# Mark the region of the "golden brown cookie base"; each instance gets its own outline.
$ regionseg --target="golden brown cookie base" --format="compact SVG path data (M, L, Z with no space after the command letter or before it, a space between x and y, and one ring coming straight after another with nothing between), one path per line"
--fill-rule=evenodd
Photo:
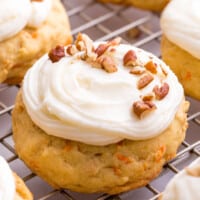
M23 30L13 37L1 42L0 43L0 83L5 82L9 84L18 84L22 80L24 75L28 68L32 66L34 62L45 53L58 44L62 44L64 45L70 43L72 39L70 31L70 28L66 12L60 1L61 0L55 0L51 2L53 2L52 9L47 19L39 28L35 29L26 27Z
M200 59L198 59L194 57L190 54L173 43L168 40L164 35L162 38L161 46L162 56L163 59L170 67L174 72L176 74L183 86L186 94L190 96L199 100L200 100Z
M55 188L67 188L74 191L90 193L99 192L104 192L112 194L119 193L145 185L159 174L165 162L175 157L177 149L180 144L184 139L187 126L186 115L185 113L188 108L188 102L184 102L177 113L175 118L170 126L158 136L152 139L141 141L135 141L125 140L115 144L104 146L94 146L63 139L48 135L32 122L26 111L21 96L19 92L12 115L13 131L16 151L21 159L37 174L43 178Z
M30 192L24 183L23 180L14 173L13 174L13 175L15 179L16 188L16 192L15 199L13 200L32 200L33 198L32 194Z
M154 11L161 11L166 5L170 0L149 0L143 1L145 0L99 0L100 2L107 3L112 3L125 5L129 5L137 7L142 9Z

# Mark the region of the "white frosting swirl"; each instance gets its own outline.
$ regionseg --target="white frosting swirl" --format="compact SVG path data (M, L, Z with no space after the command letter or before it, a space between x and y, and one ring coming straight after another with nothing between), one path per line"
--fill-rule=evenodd
M0 41L4 41L3 40L13 36L23 29L26 25L30 17L31 9L31 7L30 0L1 0L0 5Z
M44 0L41 2L33 1L32 4L32 11L31 16L28 22L28 26L33 27L39 27L45 20L46 19L49 12L51 8L51 2L52 4L51 0Z
M200 177L196 176L197 177L189 175L185 169L179 173L173 177L173 178L168 184L164 192L163 191L163 196L162 200L199 200L200 198ZM195 160L189 167L200 167L200 158L199 158Z
M0 3L0 42L13 36L20 32L26 25L33 27L38 27L46 18L49 11L51 7L51 0L45 0L41 2L32 2L29 0L1 0Z
M167 6L163 12L161 18L161 27L164 33L169 40L189 53L195 57L199 59L200 59L200 14L199 10L200 6L200 1L198 0L172 0Z
M25 77L22 89L24 102L29 115L35 124L36 124L48 134L89 144L98 145L105 145L117 142L123 139L137 140L150 138L155 136L168 127L172 121L183 98L183 90L176 77L164 63L153 55L128 45L121 45L116 47L115 58L118 64L118 71L114 73L108 73L101 69L94 68L89 64L77 58L77 55L64 57L58 62L52 63L49 59L47 55L43 56L28 72ZM140 100L140 96L151 92L156 84L160 85L160 77L164 75L161 70L160 65L167 71L168 75L164 81L168 83L170 87L168 95L161 101L155 100L157 109L142 119L138 119L133 113L132 108L133 102ZM158 74L154 76L154 80L147 86L141 90L137 90L137 82L139 78L137 75L130 74L128 68L123 66L123 57L129 49L133 49L142 63L148 62L151 56L157 65Z
M14 200L15 194L15 182L14 177L10 168L9 167L9 166L4 158L0 156L0 200Z

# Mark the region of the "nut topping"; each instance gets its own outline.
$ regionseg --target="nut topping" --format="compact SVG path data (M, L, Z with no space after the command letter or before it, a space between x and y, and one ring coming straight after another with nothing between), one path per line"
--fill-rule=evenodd
M78 50L75 45L69 45L66 49L67 54L71 55L71 56L77 53L78 51Z
M169 90L169 85L167 83L163 83L163 84L160 88L157 84L153 89L154 94L155 92L156 98L156 99L161 100L168 94Z
M97 57L97 62L101 65L103 69L105 69L106 72L111 73L116 72L117 70L117 69L116 65L114 61L111 57L104 55L100 56L98 59Z
M138 101L134 102L133 106L133 110L136 115L140 118L145 114L150 113L148 112L152 111L156 109L156 106L153 102L149 101Z
M124 66L135 66L136 64L137 57L134 51L133 50L129 50L124 56L123 61Z
M121 38L119 37L117 37L113 39L109 41L108 40L108 45L111 46L115 46L120 44L121 40Z
M164 69L162 65L160 65L160 67L162 71L162 72L164 75L165 76L169 75L168 74L166 70Z
M96 53L98 57L105 53L105 51L110 47L106 44L101 44L95 49L95 53Z
M107 49L111 46L115 46L120 44L121 40L121 38L120 37L116 37L118 38L113 38L115 39L111 40L104 44L100 44L95 50L95 54L96 53L98 57L105 53ZM113 52L113 49L112 50Z
M158 73L157 72L157 67L155 63L154 64L152 60L151 60L145 64L144 67L149 71L154 74Z
M140 75L144 73L145 71L145 69L144 68L140 66L137 66L133 68L130 70L130 73L136 75Z
M153 81L154 78L153 77L151 74L144 74L139 80L137 85L139 90L140 89L141 89L145 87L152 81Z
M153 100L155 96L153 92L148 94L147 94L143 96L142 95L142 100L145 101L152 101Z
M188 175L196 177L200 177L200 166L196 166L194 167L190 167L186 168L186 171Z
M89 57L93 59L93 60L96 59L96 55L94 51L93 42L86 34L83 34L79 33L75 42L76 48L80 51L84 51L84 50L86 51L86 55L83 57L87 58Z
M48 55L51 61L54 63L54 62L58 62L61 58L65 56L65 53L64 46L62 46L58 45L58 46L55 47L57 48L52 49L49 53Z

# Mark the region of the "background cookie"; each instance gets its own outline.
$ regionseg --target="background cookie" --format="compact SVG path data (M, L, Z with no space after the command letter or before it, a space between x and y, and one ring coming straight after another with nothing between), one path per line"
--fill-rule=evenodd
M163 60L168 64L178 77L180 82L182 83L185 90L186 95L188 95L199 100L200 100L200 53L199 43L200 41L199 34L200 26L199 13L196 8L200 6L200 1L196 0L189 1L185 0L172 0L167 6L163 12L161 16L161 26L163 33L161 46L162 56Z
M161 44L162 56L163 60L168 64L178 77L184 88L186 94L199 100L200 100L200 66L200 59L198 59L194 57L186 51L182 49L173 43L168 40L165 36L163 36Z
M139 0L123 0L125 1L119 0L99 0L100 2L107 3L112 3L119 4L130 5L143 9L155 11L161 11L166 5L170 0L145 0L147 1Z
M21 178L17 176L14 172L12 172L8 164L4 158L0 156L0 194L1 200L31 200L33 199L32 195L29 190L26 186Z
M167 185L160 199L161 200L178 200L189 199L198 200L200 197L199 185L200 183L200 158L195 159L190 165L186 167L181 171L173 177Z
M58 42L62 44L66 44L70 43L72 39L71 37L70 28L68 20L65 9L61 4L60 0L52 0L52 8L45 22L38 28L32 28L26 27L16 35L9 38L0 42L0 82L5 82L11 84L16 84L21 82L25 73L30 66L41 56L50 49L55 46Z

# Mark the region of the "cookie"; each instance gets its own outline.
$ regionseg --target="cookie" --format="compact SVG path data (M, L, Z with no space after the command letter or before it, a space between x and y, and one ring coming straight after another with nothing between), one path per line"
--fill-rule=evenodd
M55 188L66 188L74 191L87 193L102 192L114 194L140 187L145 185L159 174L164 164L175 156L178 147L184 138L187 126L186 113L189 105L184 99L183 89L173 72L160 60L153 55L130 45L122 45L119 38L106 42L93 42L87 35L79 34L74 44L66 47L58 46L40 59L35 64L26 74L22 88L17 97L14 109L12 113L13 133L16 151L21 159L35 172ZM33 85L33 81L38 84Z
M167 63L177 76L184 88L186 95L190 96L199 100L200 100L200 63L199 34L198 30L200 29L200 21L198 17L199 13L196 8L200 6L200 2L197 0L190 1L184 0L174 0L167 6L162 15L161 20L161 25L163 33L161 45L162 59Z
M0 36L0 83L4 82L10 84L17 84L21 82L25 73L30 66L40 57L47 52L52 48L58 43L63 44L69 44L72 39L70 31L70 28L66 12L60 1L61 0L46 0L42 2L30 1L25 0L21 0L21 4L22 5L18 6L18 2L11 0L2 3L2 9L0 17L6 22L0 26L1 33ZM6 21L7 13L14 13L15 17L12 21L12 18ZM5 28L8 31L4 33ZM14 11L11 11L13 7Z
M200 192L199 188L200 182L200 158L198 158L194 161L187 167L174 176L167 185L166 188L162 194L160 200L178 200L191 199L196 200L200 199Z
M32 195L29 190L26 186L22 179L13 172L11 170L9 166L4 158L0 156L0 188L1 200L31 200L33 199Z
M123 0L125 1L119 0L99 0L100 2L107 3L111 3L125 5L129 5L137 7L142 9L154 11L162 11L164 7L165 7L170 0L145 0L147 1L139 0Z

